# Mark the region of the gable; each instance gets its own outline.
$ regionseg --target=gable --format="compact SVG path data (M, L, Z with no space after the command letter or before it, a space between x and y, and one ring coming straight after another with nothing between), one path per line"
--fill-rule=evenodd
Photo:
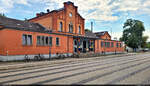
M111 37L107 31L102 31L104 32L96 32L95 34L101 39L106 39L111 40Z
M110 39L111 39L111 37L107 31L104 35L105 38Z

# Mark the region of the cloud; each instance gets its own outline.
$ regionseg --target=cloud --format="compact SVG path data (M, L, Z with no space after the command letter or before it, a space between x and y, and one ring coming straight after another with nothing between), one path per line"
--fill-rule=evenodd
M116 21L120 19L122 15L126 14L126 12L131 12L135 13L136 12L140 14L149 14L150 16L150 1L146 0L85 0L87 1L81 0L69 0L73 2L74 2L75 5L78 6L79 12L85 19L92 19L102 21ZM18 4L30 6L29 2L30 3L37 3L37 5L41 3L45 4L45 6L44 10L48 9L52 10L61 8L62 6L63 8L63 2L69 1L67 0L1 0L0 3L0 12L9 12L10 9L14 7L15 4ZM125 14L119 15L114 15L118 12L122 12Z
M81 0L72 0L70 1L74 2L75 5L78 6L79 13L83 16L85 17L83 18L90 19L98 19L102 21L114 21L118 19L118 17L116 16L111 16L113 15L112 8L114 8L110 5L108 5L111 0L93 0L95 1L91 0L85 0L87 1ZM63 2L65 2L68 0L45 0L46 6L47 6L46 9L50 8L48 9L52 10L58 8L64 7L63 6ZM91 11L92 10L94 11Z
M149 36L148 40L150 43L150 29L147 29L146 31L145 29L144 36Z
M114 5L119 7L115 10L117 11L121 12L120 11L124 12L131 11L137 11L141 6L141 0L122 0L118 1L116 0L114 3L117 5Z
M142 11L142 13L150 14L150 8L148 8L149 6L150 1L136 0L85 0L87 1L81 0L69 0L73 2L74 2L75 5L78 6L79 12L82 16L84 16L85 19L93 19L103 21L118 21L116 20L120 19L121 15L120 16L118 15L113 15L116 14L118 12L124 12L122 13L126 14L126 12L133 12L133 13L135 12ZM63 2L65 2L68 0L44 0L45 1L42 3L46 3L46 5L45 9L49 9L48 8L51 10L56 9L63 7ZM35 0L38 1L42 1L40 0Z
M113 32L112 35L112 39L114 39L114 37L117 37L118 41L119 39L120 38L121 38L123 33L121 32ZM145 32L143 34L143 36L148 36L149 37L148 40L150 43L150 36L149 32L150 34L150 29L149 29L145 30ZM111 34L110 32L109 34Z
M30 5L27 0L16 0L15 3L18 4L26 5L30 6Z
M118 41L122 36L123 33L121 32L112 32L112 38L114 41L114 38L117 38ZM111 36L111 33L110 34Z
M30 5L27 0L0 0L0 13L5 13L9 12L12 8L14 8L15 3L16 4L27 5L29 6Z

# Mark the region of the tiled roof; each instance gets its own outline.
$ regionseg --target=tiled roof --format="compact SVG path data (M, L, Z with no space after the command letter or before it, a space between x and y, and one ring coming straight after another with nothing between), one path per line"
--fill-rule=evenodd
M102 36L107 32L109 31L103 31L101 32L96 32L95 34L99 36Z
M18 30L22 30L35 31L45 31L45 28L41 25L37 23L34 23L26 21L18 20L14 19L1 16L0 17L0 24L6 28L17 29Z
M86 32L85 33L85 37L96 38L97 38L96 34L95 34L90 31Z

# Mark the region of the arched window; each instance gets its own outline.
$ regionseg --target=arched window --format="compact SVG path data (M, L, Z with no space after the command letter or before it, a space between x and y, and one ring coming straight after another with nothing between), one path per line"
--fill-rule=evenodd
M73 33L73 26L72 22L70 22L69 27L69 32Z
M79 25L79 29L77 30L79 30L79 34L81 34L81 27Z
M62 31L63 29L63 23L61 21L59 24L59 31Z

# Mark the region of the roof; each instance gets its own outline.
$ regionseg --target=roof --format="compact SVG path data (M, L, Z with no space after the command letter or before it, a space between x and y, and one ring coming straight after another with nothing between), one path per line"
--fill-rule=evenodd
M103 31L101 32L96 32L95 34L99 36L101 36L106 35L104 34L109 32L107 31Z
M92 33L94 32L89 31L87 32L85 32L85 36L88 37L93 38L97 38L96 34Z
M111 37L108 32L109 31L104 31L100 32L96 32L94 33L98 36L102 36L106 34L106 33Z
M54 12L59 12L65 10L64 6L63 8L53 10L46 13L42 12L36 14L39 14L39 16L34 17L30 19L27 20L29 21L33 19L37 19L36 18L44 16L50 14ZM69 5L70 4L74 5L74 3L70 1L66 2L63 2ZM84 20L85 20L81 15L77 12L78 15ZM76 7L77 9L77 6L73 6ZM49 9L48 8L48 10L49 10Z
M44 31L45 29L43 26L37 23L34 23L26 21L19 20L5 17L1 16L0 17L0 25L1 25L6 28L17 29L18 30L22 30L35 31Z
M36 18L50 14L54 12L59 12L64 10L64 8L60 8L60 9L53 10L49 12L46 13L42 12L36 14L39 14L39 16L34 17L30 19L27 20L29 21L33 19L37 19Z

